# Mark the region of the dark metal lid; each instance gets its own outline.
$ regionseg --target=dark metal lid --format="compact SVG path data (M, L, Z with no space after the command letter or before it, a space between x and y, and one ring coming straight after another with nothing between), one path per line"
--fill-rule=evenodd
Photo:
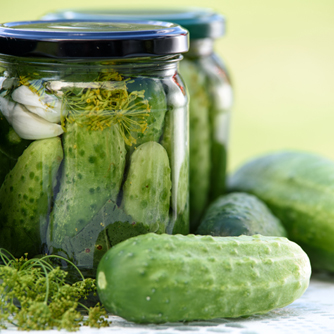
M26 57L79 58L110 58L139 57L176 54L188 51L188 32L178 25L167 22L154 21L120 20L111 21L79 20L27 21L6 23L0 25L0 53L13 56Z
M42 17L43 20L58 19L89 19L100 20L129 19L152 20L157 20L173 22L180 25L188 30L190 34L190 39L195 39L210 38L215 39L225 34L225 17L216 13L212 10L207 8L197 8L171 9L170 8L149 10L150 9L141 9L136 9L131 10L123 9L115 9L83 10L78 9L57 11L49 13Z

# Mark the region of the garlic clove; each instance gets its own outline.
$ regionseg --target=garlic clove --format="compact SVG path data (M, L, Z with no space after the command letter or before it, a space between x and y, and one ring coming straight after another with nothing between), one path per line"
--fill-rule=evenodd
M47 107L47 109L44 108L27 105L24 106L31 112L41 117L50 122L55 123L60 123L61 117L60 109L59 112L55 112L55 110Z
M12 118L12 125L17 134L23 139L27 139L32 140L50 138L58 136L62 134L63 130L61 126L57 124L49 122L42 118L28 111L20 104L16 104L13 110L11 120Z
M17 103L12 102L7 99L3 97L0 97L0 110L5 117L6 117L7 121L11 124L12 113L14 108L16 104Z
M0 89L2 89L3 83L6 79L6 77L0 77Z
M16 102L23 104L30 112L34 113L43 118L51 122L55 123L59 123L61 119L61 101L52 95L44 94L42 97L35 93L27 86L22 85L13 91L12 95L12 99Z
M0 77L0 89L4 89L7 90L12 88L17 82L17 78L13 78L15 77L10 78L6 76L2 77Z

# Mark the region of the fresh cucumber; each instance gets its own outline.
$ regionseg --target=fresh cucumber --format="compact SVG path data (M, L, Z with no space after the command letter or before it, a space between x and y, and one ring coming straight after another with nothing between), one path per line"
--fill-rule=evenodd
M115 246L106 253L99 264L97 274L97 286L100 299L107 310L128 320L139 323L156 323L212 319L220 317L237 317L265 313L273 309L286 306L302 295L308 286L311 272L309 260L307 256L299 246L285 238L257 236L226 237L169 235L159 235L150 233L129 239Z
M59 167L63 157L63 153L60 138L56 138L39 140L32 142L19 158L14 168L10 171L0 189L0 247L4 248L11 252L15 257L21 257L24 253L28 253L29 257L39 254L41 250L41 246L45 240L47 217L50 212L53 193L53 189Z
M196 233L202 235L225 236L253 235L258 234L269 236L286 236L286 232L280 221L272 214L264 203L253 195L242 193L233 193L228 195L222 196L215 200L209 207L206 212Z
M251 193L263 200L284 225L290 239L298 243L307 253L310 258L313 269L328 270L334 273L334 162L318 155L295 151L283 151L262 156L247 163L234 173L229 180L229 189L236 191L243 191Z

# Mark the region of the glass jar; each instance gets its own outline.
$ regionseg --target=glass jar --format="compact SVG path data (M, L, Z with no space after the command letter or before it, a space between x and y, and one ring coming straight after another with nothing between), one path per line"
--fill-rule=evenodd
M49 13L41 18L45 20L54 19L88 19L108 20L119 18L153 19L173 22L182 26L188 30L190 35L190 49L180 64L180 72L188 89L190 98L189 110L190 130L190 230L195 233L202 215L209 204L219 196L225 193L226 166L230 116L232 107L233 95L229 74L223 62L214 51L214 41L225 33L225 21L224 17L206 8L192 8L190 9L161 9L145 10L141 9L125 10L113 9L79 10L63 10Z
M27 252L29 257L47 253L60 255L72 261L88 276L93 276L98 262L107 249L130 237L148 232L165 233L189 233L188 180L188 134L187 97L184 85L178 73L178 62L183 57L179 54L188 50L187 31L174 24L159 22L86 22L36 21L10 23L0 26L0 183L0 246L18 257Z

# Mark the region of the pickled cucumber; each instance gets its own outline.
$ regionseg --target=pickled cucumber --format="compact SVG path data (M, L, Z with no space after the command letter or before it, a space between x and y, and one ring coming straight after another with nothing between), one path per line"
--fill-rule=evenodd
M167 231L167 233L178 233L189 234L189 212L186 208L189 198L189 155L187 143L188 142L187 131L184 130L187 129L187 105L183 105L177 104L177 101L184 101L183 93L179 86L173 81L172 83L166 80L164 83L167 93L171 101L168 101L168 110L166 114L163 136L161 143L167 152L170 160L172 181L171 206L172 210L170 220ZM185 143L182 145L179 143Z
M19 257L26 253L31 257L37 254L41 251L41 246L45 238L47 216L50 212L53 193L53 188L58 170L63 157L63 153L60 138L56 137L51 139L38 140L31 143L18 160L15 166L8 175L5 180L0 189L0 247L5 248L12 253L15 257Z
M121 186L125 164L126 150L124 140L118 130L117 126L108 127L103 130L90 130L86 127L75 122L67 124L67 130L63 137L64 151L65 156L60 183L59 193L56 197L49 227L50 245L57 248L62 244L65 236L71 238L80 232L91 220L109 199L115 202Z
M194 62L184 59L180 64L180 70L188 88L190 97L189 112L190 136L190 151L189 155L190 161L189 168L190 190L190 221L191 231L195 231L198 226L202 214L208 202L208 198L210 183L211 158L210 153L211 148L210 137L209 100L206 90L206 80L204 75L199 69Z
M149 232L148 228L139 223L134 223L132 217L128 215L112 200L108 200L101 209L81 231L73 237L65 236L61 246L57 251L57 253L66 257L76 264L82 270L84 274L91 276L95 276L95 271L100 260L107 250L122 241L128 238ZM87 268L89 268L87 273Z
M123 197L122 206L127 214L132 216L134 222L142 223L149 228L150 232L165 232L168 221L170 204L171 188L171 179L170 175L171 171L168 156L166 150L158 143L152 141L143 144L137 148L131 157L129 172L123 188Z

